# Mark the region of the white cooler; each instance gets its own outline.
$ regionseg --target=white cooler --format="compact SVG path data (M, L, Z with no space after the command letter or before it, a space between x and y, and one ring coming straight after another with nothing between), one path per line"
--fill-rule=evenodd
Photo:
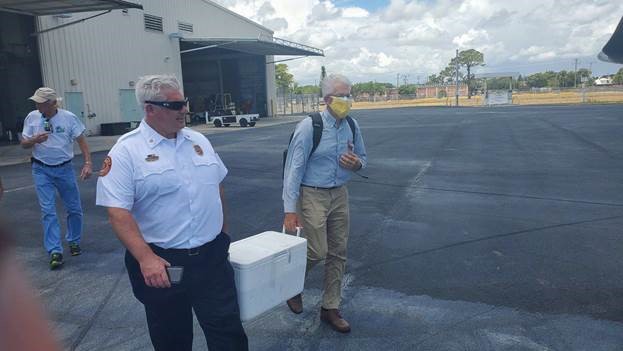
M229 251L229 258L235 272L235 278L241 317L242 321L248 321L303 291L306 265L306 257L307 243L306 239L300 237L272 231L268 231L231 243Z

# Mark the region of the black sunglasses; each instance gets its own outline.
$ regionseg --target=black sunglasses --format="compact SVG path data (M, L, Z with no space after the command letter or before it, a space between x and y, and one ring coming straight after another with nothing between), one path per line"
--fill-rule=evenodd
M145 103L149 103L150 104L159 106L164 107L171 110L179 111L183 109L186 105L188 101L188 98L184 99L186 100L180 101L145 101Z

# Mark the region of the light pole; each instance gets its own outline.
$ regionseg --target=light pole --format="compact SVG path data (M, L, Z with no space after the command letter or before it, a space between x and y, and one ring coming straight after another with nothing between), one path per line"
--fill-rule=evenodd
M460 50L456 49L456 87L455 91L456 103L456 107L460 106L459 105L459 51Z

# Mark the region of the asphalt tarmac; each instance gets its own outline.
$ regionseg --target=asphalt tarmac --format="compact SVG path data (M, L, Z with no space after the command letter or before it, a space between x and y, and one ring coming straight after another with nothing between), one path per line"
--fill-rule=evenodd
M584 105L483 108L414 108L354 111L352 115L360 122L368 154L369 167L362 172L368 179L354 177L350 183L351 229L342 313L352 326L350 335L340 335L319 321L323 269L317 267L308 278L304 295L305 312L294 316L284 304L245 325L252 350L619 350L623 349L623 231L623 105ZM95 206L95 177L80 184L84 213L83 256L67 257L63 270L50 272L44 250L37 201L28 164L0 167L7 192L0 204L1 213L10 220L16 239L16 252L47 309L56 332L69 350L151 350L143 309L133 297L123 263L123 249L107 221L105 210ZM281 184L281 154L295 125L291 123L207 135L229 170L225 183L231 235L236 240L268 230L280 230L282 219ZM203 334L196 325L195 350L206 350ZM93 154L95 169L102 162L106 152Z

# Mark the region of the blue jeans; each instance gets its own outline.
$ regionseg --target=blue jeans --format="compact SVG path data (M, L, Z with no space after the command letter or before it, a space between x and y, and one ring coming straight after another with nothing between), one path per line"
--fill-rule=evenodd
M75 243L79 244L81 238L83 213L81 208L80 195L71 162L58 168L48 167L35 163L32 164L32 172L41 210L41 215L44 234L44 246L49 254L63 252L60 236L60 227L56 211L56 191L57 189L67 212L67 229L66 240L70 243Z

